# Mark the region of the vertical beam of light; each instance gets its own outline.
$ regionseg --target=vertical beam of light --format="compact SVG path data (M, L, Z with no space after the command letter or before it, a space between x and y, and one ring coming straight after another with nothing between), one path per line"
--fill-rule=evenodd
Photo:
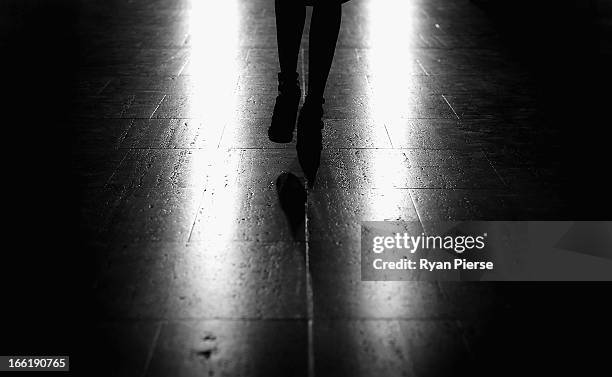
M199 208L189 242L194 247L175 265L175 274L182 277L183 285L178 285L172 294L193 299L187 302L178 302L178 307L173 309L182 316L213 317L222 319L245 315L256 298L252 293L246 291L249 275L245 276L244 257L233 241L242 193L236 182L240 161L240 152L218 148L224 128L233 118L238 108L236 86L242 68L240 38L244 28L242 23L245 18L239 0L190 0L191 7L188 13L190 50L188 63L181 74L190 83L188 92L184 94L186 101L188 117L194 120L193 125L199 127L198 133L206 140L205 147L197 151L198 155L190 169L194 182L202 181L202 176L206 175L203 193L196 201ZM236 339L240 339L240 327L234 322L221 325L225 330L229 326Z
M227 181L227 174L238 170L238 160L229 158L227 151L218 149L218 141L221 137L225 126L233 116L236 108L236 86L240 71L240 47L239 43L241 28L238 0L217 1L213 0L191 0L191 9L189 15L189 26L191 49L189 61L189 71L192 89L188 96L188 117L197 119L205 138L212 141L206 145L202 158L198 160L202 166L198 166L192 169L194 175L207 174L207 193L219 197L216 201L203 200L201 209L198 215L200 220L204 220L209 228L205 229L206 235L226 236L232 233L237 194L234 187L219 184ZM215 217L215 221L205 221ZM215 204L224 203L222 207Z
M193 90L190 94L189 105L189 112L190 118L198 118L205 122L209 128L222 128L236 107L235 95L235 89L239 73L240 50L239 46L240 28L240 17L238 4L236 0L217 1L213 0L192 0L189 26L191 49L189 64Z
M370 117L378 127L394 124L396 119L413 116L411 112L415 101L414 60L414 48L412 42L418 35L416 18L418 10L411 0L371 0L364 5L366 38L365 44L367 48L363 50L362 56L364 61L371 97ZM390 189L407 181L406 161L404 155L398 151L389 155L376 150L367 160L372 177L377 187ZM401 220L402 213L398 213L398 204L403 194L395 190L387 190L383 195L375 195L367 206L372 220Z
M367 41L363 55L371 96L371 119L380 127L397 119L414 117L410 112L415 101L415 63L413 40L418 37L418 29L416 20L418 8L409 0L370 0L365 6ZM402 203L410 200L407 190L394 188L408 181L405 157L400 151L393 151L390 155L378 149L367 159L375 186L380 189L366 204L368 220L417 220L406 218ZM390 282L363 282L359 285L360 305L360 313L380 318L389 318L414 314L406 310L420 306L414 301L420 299L422 295L415 297L410 295L409 285L420 283L389 281ZM382 336L375 327L369 327L373 339ZM413 301L407 306L406 300Z
M211 140L204 151L204 158L199 161L204 165L192 170L194 175L207 173L207 193L218 196L215 201L203 200L199 216L208 226L205 230L206 235L222 237L232 233L236 203L235 186L220 184L227 181L227 174L238 170L238 159L227 158L228 152L218 148L218 141L221 137L225 126L233 116L237 105L236 94L236 86L240 71L240 44L241 20L238 0L217 1L213 0L191 0L189 26L191 49L189 64L189 71L192 89L189 94L188 109L189 116L201 122L202 132L205 138ZM205 221L213 217L216 221Z
M401 117L410 117L409 109L414 101L413 95L414 81L414 48L411 44L414 39L418 37L415 6L409 0L378 0L369 2L367 8L367 21L366 26L368 33L366 56L368 78L372 94L372 119L383 122Z

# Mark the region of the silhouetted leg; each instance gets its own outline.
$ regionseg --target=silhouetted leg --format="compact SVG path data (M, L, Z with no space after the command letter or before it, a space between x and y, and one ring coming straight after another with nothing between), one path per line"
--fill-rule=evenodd
M275 8L277 35L278 51L281 73L292 74L297 71L297 62L300 46L305 20L305 5L299 0L275 0Z
M271 141L279 143L287 143L292 141L301 93L297 70L297 62L305 19L305 6L301 0L275 0L275 6L277 33L278 50L280 69L278 76L278 88L279 94L276 99L271 121L271 125L268 130L268 136Z
M321 5L317 5L313 7L313 11L310 29L309 46L309 65L308 96L313 99L323 98L324 91L334 55L340 27L342 10L340 4L328 0L328 2L321 1Z
M308 93L298 119L298 132L296 148L298 153L298 159L308 181L309 186L313 187L320 162L322 148L323 110L322 106L324 102L323 96L327 80L333 59L341 22L341 5L336 3L332 0L321 0L319 5L314 6L310 29L309 48L309 68Z

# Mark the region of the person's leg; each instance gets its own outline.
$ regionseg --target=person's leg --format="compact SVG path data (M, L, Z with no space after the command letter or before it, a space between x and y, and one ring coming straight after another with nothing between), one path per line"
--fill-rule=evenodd
M297 71L297 62L303 30L305 22L305 6L301 0L275 0L275 9L277 36L278 52L281 73L292 74Z
M341 22L341 5L333 0L322 0L313 7L313 11L310 29L309 46L309 66L308 93L298 119L298 132L296 148L298 153L298 158L310 186L313 185L320 162L322 146L323 113L324 91L333 59Z
M322 99L333 59L340 28L342 11L341 5L332 0L324 0L313 7L309 41L309 65L308 94L309 98L315 99Z
M305 6L302 0L275 0L275 7L278 50L280 69L278 76L278 87L279 95L277 96L268 135L271 142L286 143L292 141L298 106L301 97L301 93L297 70L297 63L305 20Z

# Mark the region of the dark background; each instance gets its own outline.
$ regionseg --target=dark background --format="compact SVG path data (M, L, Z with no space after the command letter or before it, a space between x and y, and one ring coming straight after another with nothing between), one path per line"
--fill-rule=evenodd
M79 229L78 187L72 174L71 148L73 137L70 120L82 47L87 43L87 36L78 27L79 5L77 1L25 1L0 2L0 66L2 89L3 187L5 204L4 239L1 266L2 303L1 308L0 355L71 355L73 370L90 369L86 361L95 350L95 340L88 336L91 316L88 278L93 263ZM571 209L558 220L610 220L609 186L611 90L612 77L611 30L612 8L603 1L579 1L475 0L497 25L507 47L539 80L542 126L561 130L558 140L536 140L544 159L562 162L558 178L566 182L560 190ZM499 374L500 365L504 366L502 374L525 373L525 362L533 362L528 374L568 372L586 376L607 367L607 345L596 340L609 340L612 333L610 298L612 284L556 283L542 284L508 283L494 285L505 304L483 321L483 333L475 362L466 369Z
M542 0L535 1L521 0L473 0L494 21L505 43L506 47L537 80L541 121L539 125L557 131L555 140L533 140L542 152L542 159L560 162L560 169L555 172L555 179L563 182L560 191L569 207L567 214L557 214L554 219L581 220L610 220L609 188L605 184L610 157L610 88L612 78L612 3L601 0L566 0L562 1Z
M71 172L71 106L79 63L79 50L84 40L77 30L79 8L76 1L4 1L0 3L0 70L2 77L3 180L5 207L4 231L5 239L1 263L2 320L0 340L0 354L5 355L75 355L82 344L76 336L87 335L82 331L87 320L87 291L84 285L87 272L87 250L80 247L80 237L77 226L78 222L77 192ZM79 364L76 357L72 364Z

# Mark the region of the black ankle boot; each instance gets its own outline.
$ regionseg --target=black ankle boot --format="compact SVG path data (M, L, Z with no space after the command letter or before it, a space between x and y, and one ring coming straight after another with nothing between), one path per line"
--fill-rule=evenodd
M322 120L324 98L313 99L307 96L304 104L300 112L297 124L298 126L298 140L297 142L298 148L313 148L318 150L322 150L322 131L324 124Z
M286 74L281 72L278 75L279 84L278 89L279 93L276 99L272 117L271 124L268 130L268 135L270 140L277 143L288 143L292 141L301 93L300 86L297 73Z
M309 182L310 187L314 184L315 177L320 164L320 159L322 147L322 132L324 125L322 119L324 98L312 98L307 96L304 104L300 112L297 124L297 142L296 147L300 164Z

